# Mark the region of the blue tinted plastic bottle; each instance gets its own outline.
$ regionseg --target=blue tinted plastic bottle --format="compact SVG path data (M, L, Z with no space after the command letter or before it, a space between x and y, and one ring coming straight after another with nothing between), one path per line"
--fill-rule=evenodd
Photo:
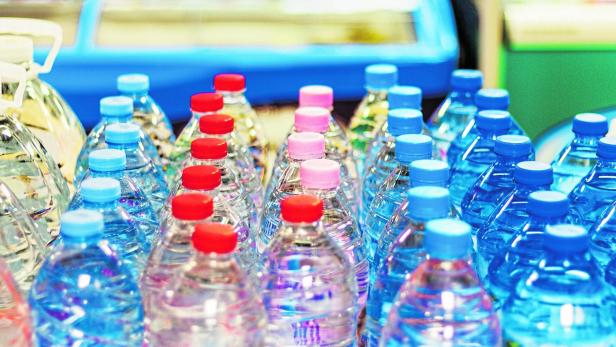
M76 210L64 214L61 221L61 229L62 243L55 248L43 265L32 287L29 300L32 308L35 336L39 346L81 346L85 347L106 346L116 346L137 347L142 345L143 325L143 311L139 289L137 283L126 266L116 255L103 238L104 227L103 216L97 212L85 210Z
M554 170L555 180L553 189L562 193L568 194L592 168L595 164L597 159L596 153L599 139L607 134L609 125L607 120L603 115L597 114L586 113L576 115L573 120L572 130L574 134L573 140L557 155L552 164Z
M610 262L606 268L605 273L605 278L606 282L612 286L612 290L616 293L616 258L611 261Z
M426 223L424 247L428 257L405 281L393 305L381 338L380 346L387 347L410 346L492 346L496 347L501 345L501 331L498 317L494 310L490 299L483 289L478 278L469 262L469 255L471 248L470 226L464 222L452 219L438 219Z
M616 259L616 200L602 214L595 224L590 228L589 232L591 239L591 244L590 248L593 256L597 261L602 270L604 270L612 259Z
M547 227L543 241L544 255L536 265L519 279L514 292L503 306L502 319L505 340L508 346L613 346L616 339L614 308L616 302L602 276L598 267L588 252L588 236L584 228L574 225L563 224Z

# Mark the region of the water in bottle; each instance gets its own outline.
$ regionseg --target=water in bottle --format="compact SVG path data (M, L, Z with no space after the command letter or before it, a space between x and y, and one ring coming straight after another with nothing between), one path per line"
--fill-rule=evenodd
M605 278L606 282L612 286L612 291L616 290L616 258L611 260L605 270Z
M481 72L477 70L459 69L453 72L450 81L451 91L447 97L436 110L429 119L428 126L436 148L437 158L444 161L448 161L447 156L447 152L451 144L454 140L464 129L464 127L475 114L477 110L474 101L475 94L482 87L483 81L483 76Z
M345 254L325 232L319 222L324 212L322 200L314 196L306 195L289 196L281 202L281 210L283 223L263 255L263 265L260 275L261 290L269 322L267 331L270 340L281 346L349 346L354 344L356 331L356 307L357 289L353 270Z
M32 330L28 304L24 300L21 293L12 276L11 271L8 266L2 258L0 258L0 298L2 298L2 304L0 307L0 342L0 346L15 347L32 347Z
M613 346L616 339L614 327L616 320L614 313L616 306L613 294L603 279L600 270L589 253L589 242L586 230L580 226L568 224L546 226L543 245L543 255L540 261L520 277L511 296L505 303L502 310L503 337L508 346Z
M472 247L471 228L467 223L453 219L437 219L427 223L425 227L423 245L428 257L405 280L393 304L379 344L384 347L405 346L501 346L501 330L498 317L488 296L482 287L479 279L469 262L469 254Z
M103 217L99 212L84 210L76 210L65 213L62 217L61 225L62 243L55 247L43 265L33 284L29 299L32 310L35 337L39 346L141 346L143 333L143 309L137 279L133 278L126 265L109 246L108 242L104 239L104 226Z
M611 259L616 258L616 202L613 202L602 214L592 227L589 230L589 234L591 238L591 242L590 247L591 253L599 265L602 271L606 268Z
M260 297L245 272L236 261L234 255L238 237L231 225L217 223L197 224L191 238L195 252L185 267L164 288L163 293L150 315L148 347L187 346L233 347L237 346L259 347L264 345L267 323L265 310Z

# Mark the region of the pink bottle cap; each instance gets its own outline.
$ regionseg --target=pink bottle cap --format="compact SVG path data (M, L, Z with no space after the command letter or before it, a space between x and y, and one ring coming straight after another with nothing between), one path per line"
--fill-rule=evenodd
M290 158L297 160L319 159L324 157L325 151L325 141L324 136L318 133L310 132L306 132L302 133L296 133L289 136L288 141L288 154Z
M323 85L309 85L302 87L299 91L299 107L320 107L328 109L332 109L334 99L333 94L333 90L331 87Z
M334 189L339 185L340 179L340 164L334 161L327 159L311 159L302 163L300 169L300 175L301 185L306 188L313 189Z
M327 131L329 124L329 120L331 116L330 112L326 109L321 107L299 107L295 112L294 126L297 131L302 132L310 131L319 133L323 133Z

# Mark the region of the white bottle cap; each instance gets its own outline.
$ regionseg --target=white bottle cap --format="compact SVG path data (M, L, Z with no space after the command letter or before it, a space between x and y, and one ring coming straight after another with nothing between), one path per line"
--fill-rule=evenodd
M0 61L15 64L32 61L33 57L33 41L30 37L7 35L0 35Z

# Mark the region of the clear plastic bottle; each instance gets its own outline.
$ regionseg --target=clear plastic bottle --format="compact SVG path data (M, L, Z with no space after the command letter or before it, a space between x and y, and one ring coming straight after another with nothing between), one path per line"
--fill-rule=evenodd
M492 302L482 287L480 281L469 262L469 255L471 248L470 225L454 219L437 219L427 223L425 227L423 245L428 256L404 282L391 308L388 320L384 328L380 343L381 347L408 346L501 346L501 330L498 317L493 308Z
M286 346L351 346L355 340L356 326L356 307L357 289L353 270L345 254L325 232L319 222L323 214L323 203L318 197L307 195L289 196L281 202L281 210L283 223L263 255L263 266L260 272L260 280L263 299L268 316L268 341L275 345Z
M148 347L184 346L233 347L235 346L256 347L264 347L267 323L265 310L260 297L247 276L235 260L234 253L237 242L237 235L231 225L216 223L205 223L196 225L192 238L192 246L196 250L187 265L164 288L164 293L153 308L149 328Z
M496 138L494 149L496 159L493 164L482 173L468 190L464 196L461 206L463 220L471 225L474 238L479 229L494 211L499 202L509 194L514 188L513 177L516 165L520 162L534 159L534 152L532 144L529 138L525 136L515 135L502 135Z
M483 82L483 75L479 70L457 69L452 73L450 85L452 89L448 96L435 111L429 119L428 126L436 148L437 158L444 161L448 161L447 156L447 152L451 144L458 135L463 131L465 126L468 122L475 114L477 110L474 101L475 95L482 86Z
M614 314L616 302L610 288L603 279L600 270L588 252L589 244L588 236L585 229L576 225L563 224L546 227L541 260L519 279L513 293L503 306L502 313L503 335L508 346L613 346L616 336L614 328L616 321Z
M32 330L28 304L24 301L20 292L12 277L12 274L4 260L0 258L0 298L2 298L2 304L0 307L0 342L0 346L15 347L32 347Z
M599 218L590 229L589 232L591 239L591 253L599 265L602 271L606 268L609 262L616 257L616 200L603 212Z
M460 158L451 166L449 187L452 200L457 209L461 212L461 207L462 201L467 191L476 181L484 171L490 167L496 160L496 155L494 152L495 141L498 136L507 134L511 125L511 117L509 113L505 111L493 111L481 111L475 116L477 129L479 134L460 155Z
M334 114L334 92L331 87L323 85L307 85L300 88L298 100L299 108L306 107L317 107L324 108L330 111L331 116L329 126L328 132L333 133L338 133L340 137L346 138L343 128L338 122Z
M431 220L445 218L452 216L452 211L447 188L432 186L420 186L409 189L406 202L408 209L405 218L408 222L395 228L386 229L379 241L379 248L375 262L374 279L368 295L367 318L368 346L378 346L378 342L381 335L381 331L387 320L390 309L406 275L413 272L427 257L423 245L425 224Z
M499 252L501 248L509 242L510 238L528 222L529 218L527 207L529 196L532 192L543 190L549 190L553 180L553 171L549 165L536 161L525 161L517 164L513 172L514 190L501 200L491 215L477 232L477 249L474 260L476 269L481 279L485 280L490 262Z
M84 210L76 210L63 214L61 227L62 243L54 249L43 265L33 284L29 300L32 310L35 337L39 346L127 346L134 347L141 346L143 334L143 309L138 285L125 264L109 246L108 242L103 238L104 228L103 216L99 212Z

